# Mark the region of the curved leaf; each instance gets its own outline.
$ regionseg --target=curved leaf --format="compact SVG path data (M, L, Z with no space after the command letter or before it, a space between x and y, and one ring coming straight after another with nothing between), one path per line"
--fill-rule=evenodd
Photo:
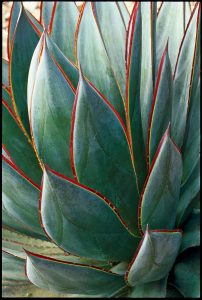
M200 211L199 209L195 209L190 216L183 228L183 235L182 242L180 250L182 252L186 250L187 248L191 247L200 246Z
M57 45L66 57L71 61L75 63L76 59L74 55L74 38L79 14L78 9L75 3L76 2L67 2L57 1L54 6L52 13L49 29L49 31L53 40ZM60 30L57 29L60 28Z
M146 176L147 172L146 163L146 154L143 136L142 124L141 113L140 96L141 74L142 34L141 6L140 2L133 11L132 20L132 26L129 43L130 44L129 48L127 68L126 81L126 107L128 118L127 117L128 127L132 141L134 160L135 169L138 182L139 191L143 186Z
M17 257L7 252L3 251L2 252L2 276L4 280L10 280L8 281L14 280L18 281L18 284L20 280L21 281L27 282L28 280L24 272L24 266L25 260Z
M110 102L118 112L124 121L125 117L124 101L121 96L119 85L116 79L112 64L106 50L103 39L100 33L99 28L96 22L92 2L86 2L80 13L78 25L75 38L75 45L77 53L77 57L80 64L82 68L84 74L96 87ZM107 8L109 3L105 4L105 13L107 12Z
M41 12L40 19L41 22L47 29L50 23L52 12L54 5L55 2L53 1L43 1L41 2L41 6L40 10L41 8L40 14Z
M130 265L125 277L126 280L130 286L135 286L138 284L148 283L152 281L156 281L161 279L168 275L168 273L171 269L177 256L180 247L182 235L180 231L178 230L169 231L163 230L150 231L147 225L147 229Z
M75 89L76 89L78 83L79 77L79 72L77 67L73 64L72 64L70 60L68 60L57 46L52 40L47 33L46 38L47 45L49 49L49 50L52 54L60 67L61 67L65 74L69 79L69 80Z
M16 26L22 5L20 1L13 1L13 2L10 13L8 28L8 32L7 47L7 55L9 59L10 57L10 56L12 41L13 37Z
M13 105L19 122L24 129L24 130L28 136L30 129L29 125L27 103L27 85L28 73L31 60L34 50L38 42L39 38L38 34L35 31L30 23L30 21L23 7L21 7L20 14L17 23L12 42L10 64L10 82L12 94L13 101Z
M200 298L200 247L195 247L197 248L189 249L184 252L179 256L172 272L172 282L177 288L185 298Z
M144 231L147 224L153 229L159 229L163 228L168 229L173 229L175 225L176 217L176 212L179 199L181 179L182 173L182 160L181 155L176 147L173 143L169 136L169 127L166 131L160 143L155 155L151 168L144 186L140 201L139 210L140 225Z
M179 227L184 221L185 217L186 217L188 212L192 212L190 210L190 206L192 202L197 195L200 189L200 157L198 157L197 163L195 166L193 171L191 175L187 181L182 187L180 192L180 196L179 201L177 207L177 223Z
M123 125L115 112L109 104L90 83L85 80L81 74L75 101L75 107L73 115L72 134L72 153L76 178L77 176L79 182L101 193L110 200L117 209L124 221L134 234L138 235L137 222L137 209L139 196L136 185L136 180L131 159L129 146L126 132ZM122 181L124 177L126 180Z
M129 298L165 298L166 294L166 291L167 277L157 281L147 282L149 283L139 284L135 285L131 290L131 293L129 294Z
M97 24L100 35L112 68L121 94L123 99L125 99L125 89L126 81L125 74L126 72L124 55L125 53L126 26L123 16L121 12L124 8L124 4L122 2L122 10L120 9L121 3L115 2L107 2L109 3L94 1L96 2L92 2L92 9L94 14L95 20Z
M29 177L38 184L40 184L42 175L42 171L41 170L33 148L23 133L16 120L12 112L8 107L5 102L3 102L2 109L2 141L6 148L10 154L15 164Z
M196 86L195 95L192 94L194 97L191 99L189 112L187 122L187 130L185 140L184 142L182 151L183 155L183 174L182 181L184 185L191 175L194 167L197 161L199 153L200 153L200 80L197 87Z
M187 24L191 13L190 10L190 5L188 1L183 2L164 2L159 12L157 20L157 45L156 43L157 49L156 53L157 65L157 69L160 62L163 50L164 49L168 39L169 39L169 46L168 46L171 63L171 67L173 72L176 63L178 50L180 46L184 33L185 28Z
M27 232L31 235L40 237L45 235L40 225L38 214L39 187L27 178L10 162L5 158L4 158L2 162L2 167L3 175L2 188L3 194L2 199L3 207L3 211L5 210L12 218L21 224L22 230ZM12 228L12 224L4 224L7 225L11 225Z
M120 12L120 14L123 20L125 28L127 29L128 28L129 18L130 20L130 15L125 3L123 2L116 2L116 6L117 5Z
M49 290L60 292L81 294L88 295L92 295L98 297L107 297L109 296L119 289L125 286L124 277L111 272L91 266L65 262L57 260L54 260L48 257L40 256L33 253L27 252L26 272L28 277L31 282L40 287Z
M49 237L64 250L77 255L93 259L108 261L130 261L131 258L140 240L133 237L127 230L121 222L124 222L120 218L115 208L109 203L94 192L88 189L84 186L78 184L67 178L65 178L45 167L41 198L41 217L43 225ZM55 225L52 227L53 221Z
M171 118L172 100L173 85L172 78L172 74L171 70L170 61L168 53L168 44L167 44L160 62L153 98L152 103L152 108L151 108L148 131L147 154L148 164L151 165L154 156L161 138L165 131Z
M71 117L72 110L74 99L74 92L63 74L57 66L47 46L46 42L44 42L43 50L34 85L31 103L31 126L36 147L40 158L43 162L48 164L56 170L72 178L72 171L70 161L69 152Z
M186 125L187 119L187 115L188 107L190 99L190 95L192 79L192 69L194 68L195 60L195 53L197 45L197 38L199 22L200 14L200 5L197 6L193 12L183 38L175 68L174 79L173 93L172 114L172 124L171 135L174 140L179 147L181 147L183 143Z

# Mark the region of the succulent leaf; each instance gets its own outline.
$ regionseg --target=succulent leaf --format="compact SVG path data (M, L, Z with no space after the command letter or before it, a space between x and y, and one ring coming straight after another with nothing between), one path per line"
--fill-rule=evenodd
M78 27L76 32L75 41L76 53L84 74L96 87L110 102L120 115L125 122L125 111L124 107L125 103L124 99L121 96L121 91L119 87L119 84L116 78L115 71L109 56L106 49L104 38L101 34L99 27L99 20L96 20L93 7L93 3L86 2L80 13L79 21L77 25ZM105 3L105 9L107 13L107 7L113 5L110 3ZM113 2L114 10L117 9L115 2ZM111 35L109 39L114 39ZM119 58L121 62L122 58ZM124 52L122 55L124 56Z
M187 181L181 188L179 200L177 207L177 222L178 226L182 226L180 225L184 222L185 216L189 213L191 213L192 207L191 205L191 211L190 209L190 205L194 199L197 195L200 189L200 158L199 156L196 164L193 170L191 175Z
M159 229L163 228L168 229L173 229L175 226L176 216L176 212L179 199L182 170L182 160L181 155L179 151L173 143L169 136L169 126L160 142L160 143L155 155L147 178L142 193L139 206L139 216L140 226L144 231L148 223L151 229Z
M39 39L38 35L33 28L27 15L23 7L21 6L20 12L16 26L13 36L11 48L10 59L10 68L9 72L10 76L10 82L12 94L13 102L15 113L28 136L30 135L30 129L28 117L27 100L27 83L29 68L32 56Z
M50 23L52 12L54 5L55 1L41 1L40 14L40 21L43 26L48 29L48 27Z
M179 147L181 147L183 143L186 125L187 117L188 106L190 101L190 94L192 82L192 70L194 67L196 60L195 51L196 53L197 43L199 40L197 37L199 25L200 13L200 5L198 4L195 8L188 24L183 38L179 52L178 58L176 63L174 75L173 95L172 112L172 118L171 120L172 124L171 135L174 140Z
M107 261L130 261L131 258L140 240L130 234L120 218L115 208L113 208L112 204L84 186L79 184L52 171L46 167L44 173L41 195L41 204L40 212L43 225L48 235L57 245L66 251L82 257ZM117 249L117 245L121 239L122 242ZM55 227L51 226L54 221Z
M3 100L2 111L2 141L6 148L10 154L14 162L18 167L20 169L31 179L38 184L40 184L42 175L42 171L41 170L33 148L31 144L30 144L19 126L16 119L12 112Z
M188 249L184 252L178 257L172 273L172 281L171 281L174 285L180 292L185 298L200 298L200 251L199 247L196 247Z
M3 209L14 219L21 224L22 230L29 234L34 236L43 237L44 233L40 225L38 214L38 210L39 188L32 181L27 178L9 161L4 157L2 162L3 180L2 182L3 186L3 195L2 199L3 205ZM11 224L4 224L12 226L12 221Z
M156 64L155 60L156 54L156 22L157 2L141 2L142 11L141 9L142 23L142 41L141 58L142 56L141 65L141 75L140 94L140 98L141 114L143 135L145 147L146 147L148 134L148 125L150 112L152 104L152 100L155 83L155 70Z
M63 53L71 62L75 63L76 59L74 55L74 37L76 29L77 19L78 21L79 12L75 2L58 1L54 4L53 8L51 18L49 25L49 32L53 40L57 45ZM60 28L60 30L57 29Z
M153 97L148 128L147 153L148 165L151 165L153 159L162 136L164 133L171 119L172 102L173 90L173 84L172 75L169 56L168 51L168 43L162 56L158 71L158 75L157 78L154 92Z
M46 41L44 41L43 50L37 72L32 93L30 118L31 116L31 126L35 143L40 159L42 162L50 165L50 167L72 178L72 171L70 161L70 150L69 146L70 140L71 116L74 99L74 91L61 71L58 67L47 46Z
M9 89L6 89L2 84L2 98L7 104L12 111L13 111L12 104L11 96L8 90Z
M165 298L166 294L167 277L161 279L156 281L152 281L147 283L139 284L135 285L131 290L131 293L129 294L129 298Z
M72 151L76 177L79 182L99 192L109 199L117 209L127 225L134 234L138 235L137 222L137 214L138 200L139 196L136 184L136 179L132 163L130 149L126 131L118 115L109 104L89 82L85 79L81 72L80 80L75 101L75 108L73 116L72 135ZM126 180L123 182L123 177Z
M150 231L147 225L147 229L143 238L131 262L127 272L125 276L127 283L131 286L135 286L139 284L148 283L152 281L156 281L161 279L165 277L171 269L174 263L178 253L180 246L181 242L182 234L179 230L167 231L162 230Z
M163 2L158 14L157 21L157 31L156 36L157 34L156 41L157 41L156 48L156 58L157 62L156 63L157 69L160 62L163 50L168 40L169 40L168 50L171 62L171 66L173 73L177 58L177 50L179 49L184 33L185 29L190 17L191 13L190 9L190 5L188 1L185 2Z
M114 293L119 289L124 287L125 284L123 276L95 267L82 264L70 263L52 259L48 257L42 256L37 255L33 253L27 252L26 272L29 280L39 287L54 291L72 294L83 294L87 296L91 296L104 297Z
M141 8L141 4L137 4L136 9L133 10L133 14L131 16L131 29L130 40L128 41L129 47L128 60L127 64L126 85L126 99L127 121L128 129L132 141L132 145L134 157L134 162L135 170L137 178L139 190L141 190L143 186L146 176L147 171L146 162L146 153L144 141L143 136L141 113L140 94L141 74L141 64L142 56L141 58L142 46L142 29Z
M183 233L182 242L180 250L180 252L182 252L191 247L200 246L200 210L198 209L193 210L193 211L185 225L183 227Z
M29 282L24 272L24 266L25 260L15 256L5 251L2 251L2 259L3 271L2 276L4 280L9 280L16 281L15 284L19 283L19 281Z

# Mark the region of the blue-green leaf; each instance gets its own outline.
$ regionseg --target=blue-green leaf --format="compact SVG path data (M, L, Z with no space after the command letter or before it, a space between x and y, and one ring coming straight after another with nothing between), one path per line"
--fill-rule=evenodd
M161 279L167 276L173 265L177 256L180 247L182 235L180 231L176 230L171 231L161 230L151 231L147 228L142 241L137 250L126 274L125 278L130 286L135 286L139 284L148 283L152 281L156 281Z
M181 154L172 141L169 136L169 127L163 136L155 155L155 156L142 192L139 209L140 225L144 231L148 223L151 229L173 229L175 225L176 217L176 213L177 207L179 200L180 188L182 172L182 161Z
M125 127L119 118L117 114L109 104L99 93L92 84L85 80L81 73L81 76L75 101L75 110L73 116L72 152L75 170L75 174L79 182L99 192L111 201L116 207L124 221L134 234L138 235L137 222L137 218L138 202L139 196L136 184L136 179L132 163L129 144Z

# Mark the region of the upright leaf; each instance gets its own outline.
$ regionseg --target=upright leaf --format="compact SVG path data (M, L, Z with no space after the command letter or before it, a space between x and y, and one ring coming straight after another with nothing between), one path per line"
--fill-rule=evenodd
M133 233L138 234L137 225L137 211L139 194L136 185L136 180L131 159L130 150L126 131L117 114L109 104L99 93L92 84L88 83L81 74L80 80L75 101L75 108L73 116L72 133L72 153L75 171L75 174L79 182L99 192L109 199L117 209L127 225ZM123 181L123 178L127 179Z
M141 58L142 56L141 65L141 74L140 95L140 99L141 113L143 136L145 147L147 143L149 117L152 104L153 90L155 83L155 69L156 61L155 63L156 45L156 20L157 2L141 2L142 24L142 37Z
M2 98L7 104L12 111L13 111L12 103L11 96L7 88L6 90L2 85Z
M98 28L101 37L108 56L111 64L111 66L114 72L114 77L115 77L123 99L125 99L125 90L126 82L125 74L126 72L124 55L125 53L126 25L122 13L125 4L116 2L109 2L109 3L94 1L96 2L92 2L92 7L94 15Z
M79 14L78 9L75 3L76 2L57 1L54 6L52 13L49 29L49 31L53 40L68 59L74 63L76 62L76 59L74 55L74 38ZM57 29L60 28L60 30Z
M74 99L74 93L66 78L60 70L57 65L48 49L46 41L44 41L44 46L37 72L31 102L31 125L34 139L39 156L43 163L47 163L52 168L72 178L72 171L70 161L70 146L69 148L70 138L71 116Z
M92 2L86 2L80 13L80 14L75 40L75 45L77 53L77 58L82 68L84 74L96 87L110 102L118 112L124 121L125 119L124 99L122 99L118 81L117 81L114 69L109 56L106 50L105 43L100 32L95 16ZM107 7L112 4L105 3L105 15L107 11ZM117 4L113 3L114 9L118 9L114 6ZM110 36L111 40L115 37Z
M115 208L113 209L111 203L101 197L94 192L88 189L84 186L78 184L67 178L64 178L60 175L47 168L44 172L41 201L41 216L44 227L47 233L53 241L66 251L82 257L107 261L130 261L131 258L140 240L135 238L130 234L120 218ZM55 225L52 227L53 221ZM118 243L119 247L117 248Z
M167 276L166 277L162 279L157 281L153 281L146 283L142 284L138 284L134 286L131 290L131 293L129 294L129 298L165 298L166 294Z
M11 9L9 21L8 28L8 32L7 49L7 55L9 59L10 57L11 48L12 44L12 41L16 26L18 19L22 6L21 2L19 1L13 1L13 3Z
M190 10L190 5L188 1L182 2L168 2L164 1L162 5L158 15L157 22L157 29L156 60L157 60L156 65L158 69L161 58L164 49L168 39L169 43L168 47L171 64L172 72L174 72L175 65L176 63L178 50L180 46L184 33L187 24L191 13Z
M33 28L27 15L23 7L21 7L20 13L16 27L13 37L11 49L10 68L10 82L12 93L13 101L15 112L22 127L24 127L25 132L29 135L30 128L29 127L28 113L27 104L27 83L29 68L32 56L39 39L38 35Z
M163 136L155 155L147 178L142 193L139 206L139 214L140 226L144 231L148 223L151 229L173 229L175 225L177 207L179 200L180 188L182 172L182 160L181 155L176 147L173 143L169 136L169 127Z
M194 67L196 59L196 55L195 55L197 44L197 36L199 23L200 13L200 5L198 5L193 12L183 38L175 68L174 79L173 93L172 116L172 122L171 135L174 140L179 147L181 147L183 143L187 119L188 106L190 101L190 95L192 80L192 70Z
M142 124L141 113L140 96L141 74L141 68L142 36L142 30L141 7L139 3L133 11L133 15L131 16L132 30L131 28L130 40L127 42L130 44L129 48L127 68L126 83L126 107L128 119L127 121L130 134L132 140L132 144L134 157L134 162L139 189L140 190L142 189L146 176L147 171L146 168L146 154L143 136Z
M168 43L162 56L158 71L158 75L157 78L154 92L153 97L148 128L147 154L148 164L151 165L153 159L159 143L165 131L168 126L168 124L171 119L172 100L173 92L173 85L171 68L170 61L168 53Z
M127 283L131 286L135 286L139 284L143 284L159 280L167 276L173 265L177 256L180 247L182 235L180 231L176 230L170 231L162 230L150 231L147 226L147 229L141 242L137 250L125 276Z
M125 287L124 277L108 271L96 267L74 263L70 263L62 261L52 259L48 257L42 256L37 255L33 253L27 252L26 273L30 281L36 285L44 289L71 294L85 295L86 296L107 297L112 294L119 289Z
M40 20L43 25L44 25L47 29L50 23L52 12L54 5L54 1L41 1L40 16Z

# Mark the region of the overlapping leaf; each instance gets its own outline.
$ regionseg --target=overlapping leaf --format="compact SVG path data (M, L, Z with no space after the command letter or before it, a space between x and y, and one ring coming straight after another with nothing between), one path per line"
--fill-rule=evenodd
M159 143L163 134L168 126L168 124L171 119L172 100L173 92L173 88L172 75L169 56L168 51L168 45L167 45L162 56L158 71L158 75L157 78L154 92L153 97L148 128L147 153L148 164L151 165L153 159Z
M137 250L127 272L125 276L126 280L130 286L135 286L139 284L148 283L152 281L156 281L164 278L168 273L171 269L174 263L178 253L180 247L182 235L180 231L176 230L170 231L163 230L149 231L148 226L142 241Z
M9 224L4 224L12 228L12 219L19 223L21 227L21 232L24 232L34 236L43 237L44 233L39 222L38 211L39 188L32 182L25 177L11 162L4 158L2 162L3 176L3 180L2 184L3 190L3 211L5 210L8 215L10 215L11 219Z
M118 6L114 3L104 3L106 9L102 8L103 4L97 2L97 16L98 14L98 7L101 13L101 8L104 9L104 13L97 20L94 8L95 3L86 2L80 13L80 17L76 34L76 47L78 60L81 65L84 74L110 102L119 113L123 120L125 120L124 98L121 95L121 88L119 88L120 84L117 79L117 75L115 72L115 67L110 59L113 52L109 56L109 46L116 35L120 38L123 33L124 35L125 25L118 12ZM104 18L109 8L112 9L111 14L116 21L117 16L120 21L117 26L119 26L113 34L113 36L109 35L107 37L108 43L104 39L103 31L107 29L102 27L101 23L109 21ZM124 46L121 47L122 50L119 54L118 50L120 46L120 42L125 46L125 40L119 40L119 47L111 49L115 51L116 61L120 61L120 63L124 61ZM123 76L124 72L122 75L122 68L119 76ZM111 27L110 32L115 28ZM125 69L125 64L121 66ZM120 53L122 53L122 57L120 57ZM113 26L110 23L109 26Z
M70 138L71 116L74 99L74 91L63 73L58 67L48 48L45 39L44 41L43 50L37 72L35 82L31 80L30 89L34 84L33 92L30 92L32 99L28 101L31 105L30 119L34 139L39 156L41 161L48 164L56 170L72 178L72 171L70 161L70 146L69 148ZM32 76L32 71L29 75ZM34 71L36 65L33 68Z
M95 267L91 266L65 262L51 259L52 258L37 255L33 253L27 253L26 272L28 277L31 282L40 287L45 289L59 292L63 292L71 294L79 294L89 296L103 297L107 297L126 285L125 284L123 276Z
M166 294L167 277L166 277L162 279L161 280L148 282L149 283L139 284L135 285L131 290L131 293L129 294L129 298L165 298Z
M44 172L41 205L41 216L44 227L47 233L60 247L69 252L80 256L98 260L111 261L130 261L131 258L140 240L132 236L126 229L114 207L106 200L84 186L78 184L71 180L64 178L50 170L46 168ZM121 239L121 245L117 246ZM52 225L54 221L55 226Z
M126 96L127 123L130 134L132 140L132 144L134 157L134 163L138 182L139 190L141 190L146 177L147 170L146 169L146 153L143 136L142 124L141 115L140 92L141 79L142 41L142 30L141 7L139 3L133 11L131 22L131 29L130 40L128 40L129 48L127 68Z
M30 131L28 118L27 101L27 85L28 73L31 60L34 50L39 40L39 36L33 28L27 15L22 5L21 7L17 23L12 40L11 50L10 65L10 83L12 92L13 102L15 109L15 113L16 113L21 124L24 128L24 130L28 136Z
M43 25L45 25L45 26L47 29L50 23L52 12L54 5L54 1L41 1L40 14L40 20Z
M81 74L80 82L78 88L75 105L75 110L73 116L73 131L72 136L73 158L75 173L79 182L99 192L109 199L119 212L124 221L134 234L138 234L137 223L137 209L139 196L136 185L136 180L130 154L130 149L126 133L124 126L117 115L106 101L91 84L87 82Z
M42 171L41 170L33 148L31 144L28 141L18 124L16 119L12 112L6 104L7 103L3 102L2 109L2 141L8 151L14 162L18 167L21 170L31 179L38 184L40 184L42 175Z
M7 87L9 86L8 77L8 70L9 66L8 65L8 61L2 58L2 82L3 86Z
M185 33L183 39L179 52L178 59L175 67L174 80L173 92L172 115L172 124L171 135L174 140L180 148L183 144L187 118L188 107L190 99L190 95L192 80L192 70L194 67L196 60L196 56L195 54L196 50L198 41L199 43L199 38L197 38L198 30L200 22L200 5L198 5L192 13L192 17L191 17ZM197 85L198 81L195 84Z
M174 73L174 70L177 58L178 50L180 46L184 33L185 29L190 17L191 11L189 1L183 2L163 2L163 3L158 14L157 23L157 34L156 32L157 37L156 41L157 41L156 45L157 49L156 54L156 58L157 62L156 63L157 69L160 62L163 50L165 47L168 40L170 41L168 46L171 63L171 68Z
M179 200L180 188L182 172L182 160L181 155L176 147L173 143L169 136L169 127L163 136L155 155L153 162L142 192L139 209L140 225L144 231L147 223L150 225L151 229L159 229L163 228L168 229L173 229L175 225L177 207Z
M53 40L68 59L74 63L76 62L76 59L74 55L74 38L79 14L78 9L75 3L76 2L56 1L53 7L51 18L49 25L49 31ZM48 5L51 6L51 4ZM60 30L57 29L60 28Z

